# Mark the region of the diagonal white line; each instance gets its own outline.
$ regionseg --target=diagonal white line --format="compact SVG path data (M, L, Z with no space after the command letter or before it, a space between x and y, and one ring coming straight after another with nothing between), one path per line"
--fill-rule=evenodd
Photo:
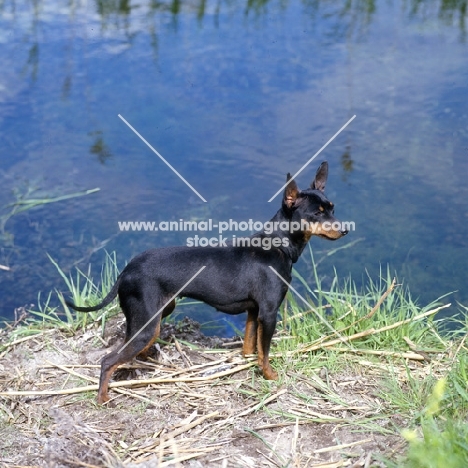
M153 320L159 316L166 306L170 304L185 288L187 286L207 267L202 265L202 268L198 271L164 304L156 313L152 318L147 321L143 327L128 341L117 351L117 355L121 352L141 333Z
M157 155L176 175L196 194L199 198L205 202L207 202L205 198L181 175L158 151L152 147L150 143L119 113L118 116L137 136Z
M340 130L327 141L327 143L322 146L319 151L316 152L313 157L312 157L293 175L291 179L295 179L317 156L344 130L356 117L356 115L354 115ZM270 202L280 193L285 189L289 182L288 180L267 202Z
M300 299L311 309L324 324L332 330L345 345L351 348L350 344L337 332L334 328L308 301L292 286L271 266L269 267Z

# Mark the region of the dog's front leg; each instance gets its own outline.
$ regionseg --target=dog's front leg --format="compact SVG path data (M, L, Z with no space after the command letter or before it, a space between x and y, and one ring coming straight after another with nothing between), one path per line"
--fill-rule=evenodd
M257 334L258 360L258 364L262 371L263 375L266 380L278 380L278 375L271 366L269 360L269 353L271 342L276 326L276 312L272 313L260 314L258 321Z
M244 356L256 353L257 345L258 311L256 308L248 310L248 313L245 330L243 348L243 356Z

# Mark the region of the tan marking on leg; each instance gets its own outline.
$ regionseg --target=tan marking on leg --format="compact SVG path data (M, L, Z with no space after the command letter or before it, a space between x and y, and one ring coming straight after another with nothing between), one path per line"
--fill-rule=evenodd
M257 348L258 346L258 364L261 370L263 375L266 380L278 380L278 375L273 369L270 364L269 359L269 351L265 352L263 348L263 327L260 321L258 323Z
M263 369L263 364L264 358L263 347L262 342L263 344L263 327L260 321L258 319L257 322L257 343L258 363L260 369Z
M136 356L141 359L144 360L148 357L149 350L159 336L160 332L160 325L161 325L160 321L159 321L154 334L152 338L142 351Z
M115 370L120 364L119 363L112 366L101 375L98 392L97 400L98 404L103 404L110 400L108 392L108 388L109 382L111 376Z
M248 310L248 316L247 316L243 347L243 356L244 356L256 353L257 341L257 314Z

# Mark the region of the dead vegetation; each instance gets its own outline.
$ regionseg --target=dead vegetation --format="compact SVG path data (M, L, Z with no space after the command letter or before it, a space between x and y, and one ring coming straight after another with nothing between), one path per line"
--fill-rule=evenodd
M112 402L102 408L95 403L100 358L122 338L122 318L114 318L108 322L103 338L95 324L73 334L57 329L11 341L0 356L1 424L0 459L4 467L256 467L360 467L383 466L379 458L400 452L404 445L395 428L404 425L405 421L391 410L377 392L380 381L391 373L398 379L405 379L409 370L415 374L437 373L437 361L400 359L400 366L387 362L384 355L381 362L365 360L359 353L338 354L347 363L338 370L329 370L324 352L323 363L308 374L296 371L295 366L306 354L294 356L295 363L288 363L288 356L283 357L284 372L279 382L267 382L257 373L255 359L245 360L240 355L241 342L203 337L197 324L187 319L177 325L165 324L161 338L172 343L157 345L154 356L145 362L135 361L116 372L111 387Z

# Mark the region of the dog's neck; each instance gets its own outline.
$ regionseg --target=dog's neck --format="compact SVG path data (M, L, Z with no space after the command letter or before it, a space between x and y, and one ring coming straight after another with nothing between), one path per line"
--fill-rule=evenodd
M288 246L273 247L271 248L276 248L284 252L291 260L293 264L297 262L307 244L309 237L307 237L299 229L291 233L290 230L277 229L268 234L264 230L254 234L252 237L271 238L280 238L281 240L286 239L288 240ZM285 222L289 224L292 220L286 213L282 207L269 222L272 223L280 223Z

